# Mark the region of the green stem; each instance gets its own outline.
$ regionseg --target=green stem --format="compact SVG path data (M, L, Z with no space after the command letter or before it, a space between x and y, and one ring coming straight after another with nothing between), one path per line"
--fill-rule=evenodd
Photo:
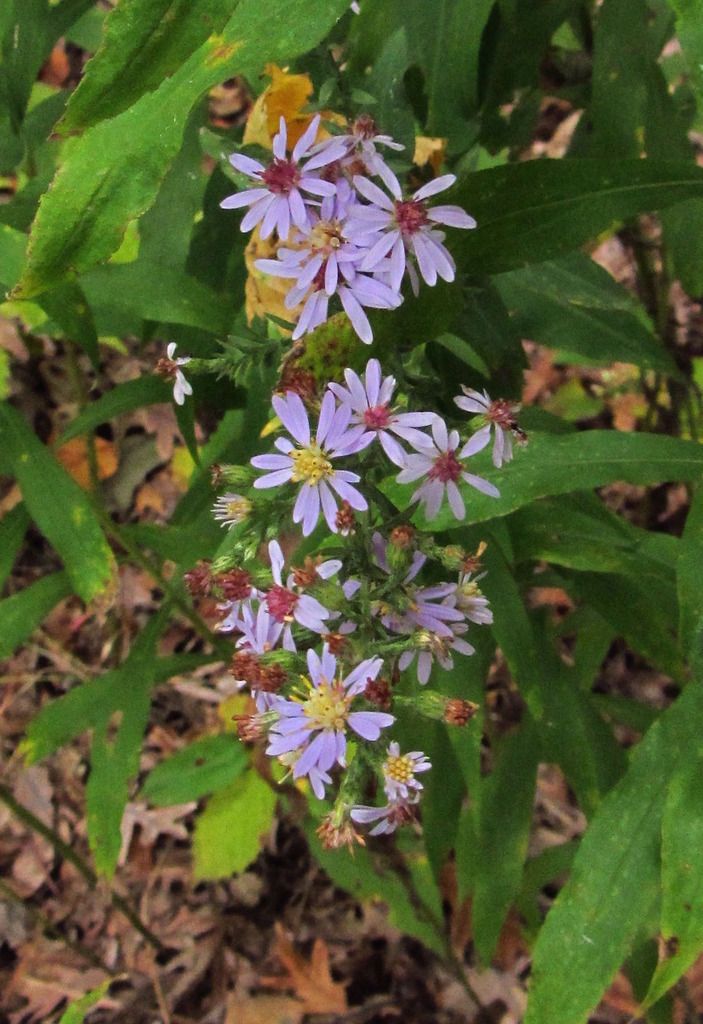
M27 808L16 799L8 787L0 782L0 801L4 803L17 818L48 841L62 858L72 864L91 888L97 888L100 879L93 870L75 851L59 837L57 833L38 818ZM156 935L141 920L136 912L122 896L110 889L109 897L112 904L132 925L153 948L159 951L163 950L163 945Z

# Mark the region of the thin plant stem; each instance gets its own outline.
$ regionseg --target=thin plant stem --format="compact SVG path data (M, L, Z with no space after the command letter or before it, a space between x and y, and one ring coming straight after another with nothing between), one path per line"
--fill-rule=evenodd
M16 799L8 787L0 782L0 799L12 812L16 817L48 841L62 858L72 864L85 880L91 888L97 888L99 879L95 872L75 850L63 841L56 832L39 819L27 808ZM115 909L119 911L153 948L160 951L164 948L159 938L141 920L136 912L125 899L113 890L109 890L109 898Z

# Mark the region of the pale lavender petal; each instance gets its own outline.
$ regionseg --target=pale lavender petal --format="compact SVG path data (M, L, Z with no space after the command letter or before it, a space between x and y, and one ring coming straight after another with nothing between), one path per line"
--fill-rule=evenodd
M491 424L487 424L476 432L467 442L462 448L459 455L462 458L473 455L482 450L490 443Z
M432 424L432 433L437 446L440 451L446 451L449 443L449 438L446 424L442 418L438 416L436 416Z
M270 195L267 189L251 189L236 193L223 199L220 204L221 209L235 209L250 205Z
M428 218L432 221L458 228L469 229L474 229L477 225L476 220L459 207L451 205L445 206L437 206L427 211Z
M440 481L434 480L428 482L421 488L423 501L425 506L425 515L428 520L433 518L437 515L443 499L445 487Z
M409 650L402 653L399 659L398 666L400 671L405 671L411 664L414 659L416 651Z
M430 653L426 651L421 651L418 657L418 663L417 672L418 680L422 686L428 682L431 672L432 666L432 658Z
M393 212L394 208L392 201L381 189L368 179L362 176L356 175L353 179L354 186L361 195L374 205L379 206L386 211Z
M256 479L253 484L254 488L259 489L263 489L277 486L291 480L291 473L290 469L286 469L271 473Z
M455 277L456 268L453 260L447 249L432 235L425 235L426 242L428 249L431 253L433 262L438 275L446 282L452 282Z
M306 447L310 444L310 430L307 412L301 398L296 392L288 391L285 396L274 395L272 399L272 405L278 417L289 432L301 446Z
M272 573L274 582L280 586L282 582L282 571L284 564L284 558L282 550L277 540L271 540L268 546L268 550Z
M310 595L305 594L300 596L295 609L295 618L303 626L316 632L320 631L323 626L323 620L329 617L331 613L318 601Z
M256 160L244 154L238 153L233 153L228 158L231 165L238 171L252 177L259 176L265 169L263 164Z
M371 741L378 739L382 729L388 727L394 723L395 717L389 714L381 712L351 712L348 717L348 722L351 729L364 739Z
M340 496L344 500L348 501L352 508L358 511L363 511L367 510L368 506L367 502L363 495L352 486L339 478L340 473L336 473L329 478L329 483Z
M329 390L324 395L321 405L318 424L316 434L316 441L318 445L322 446L328 433L333 420L336 409L336 404L334 396Z
M435 286L437 279L437 272L432 251L429 246L426 239L422 233L418 233L413 236L412 247L417 259L420 272L426 283L430 286Z
M379 434L379 440L385 452L391 461L398 467L404 467L407 458L407 454L400 444L396 441L388 431L381 431Z
M292 461L287 455L266 454L264 455L255 456L251 459L251 463L255 468L266 469L271 469L292 468Z
M395 241L398 236L398 232L388 232L383 235L367 252L359 267L360 271L372 271L380 261L385 258L390 251Z
M392 289L397 292L399 291L406 266L406 260L405 249L400 232L396 232L396 239L391 254L390 281Z
M496 468L500 468L503 461L504 447L504 431L500 427L496 427L494 442L492 453L492 462Z
M455 482L451 480L447 482L447 494L450 506L455 516L458 520L464 520L466 512L464 501Z
M452 174L446 174L434 179L417 190L413 195L413 200L423 200L448 189L456 182L456 176Z
M325 269L325 273L324 284L326 293L331 296L335 293L338 281L338 264L333 252L328 259Z
M288 197L291 218L293 222L299 229L303 231L307 228L309 223L308 216L302 197L297 189L292 189Z
M270 194L265 198L260 200L252 206L243 218L240 224L240 231L247 232L257 225L263 218L275 197Z
M371 358L367 363L365 374L365 387L370 406L377 406L381 382L381 367L378 359Z
M281 205L287 206L287 201L284 197L276 195L266 211L265 215L263 218L259 229L262 240L267 239L278 228L279 214Z
M461 409L467 412L474 413L485 413L490 403L484 400L478 392L471 392L471 396L477 397L461 396L456 396L454 399L455 404Z
M495 486L488 481L478 476L468 473L462 473L462 478L473 487L485 494L492 497L499 498L501 493Z
M320 498L324 517L331 531L336 533L336 526L337 504L331 491L323 480L319 486Z
M333 197L336 192L336 187L334 183L325 181L315 177L303 176L298 183L299 188L314 195L325 197Z
M318 113L312 120L308 127L303 133L294 147L292 153L292 160L298 162L314 143L320 123L321 117Z
M279 131L274 138L272 146L274 156L280 160L284 160L286 155L287 133L287 129L285 119L281 115L279 122Z
M362 342L369 345L373 340L373 333L368 319L361 306L350 290L344 286L339 287L339 296L343 307L355 331Z
M303 751L296 763L293 770L293 774L294 778L299 778L307 774L310 769L318 766L318 761L324 747L324 733L318 733Z

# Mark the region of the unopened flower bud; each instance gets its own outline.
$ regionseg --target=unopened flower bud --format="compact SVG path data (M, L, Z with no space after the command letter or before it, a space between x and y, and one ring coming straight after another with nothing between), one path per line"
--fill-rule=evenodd
M337 657L345 653L349 643L348 637L340 633L328 633L321 636L322 641L328 645L330 653Z
M219 472L223 483L228 486L243 487L251 485L256 475L255 471L248 465L233 465L227 464L219 467Z
M444 722L449 725L461 727L466 725L476 714L479 709L479 705L471 701L455 698L446 700L444 715Z
M401 550L408 550L413 548L415 540L416 531L410 524L401 524L393 529L389 536L390 545Z
M314 401L319 391L318 383L315 376L312 372L288 363L284 368L281 378L275 388L276 393L284 394L290 391L295 392L304 402L308 404Z
M350 820L346 819L339 822L334 821L337 815L333 812L324 818L316 832L322 844L325 849L338 849L347 845L351 850L355 843L364 846L366 841L357 833Z
M392 699L392 692L389 680L383 677L376 678L378 679L368 681L363 695L370 702L376 705L383 710L387 710L391 707Z
M356 517L350 504L344 499L338 508L335 519L335 525L338 532L343 536L347 536L355 532Z
M252 579L250 573L246 570L239 568L233 568L217 577L215 583L221 591L224 598L231 601L244 600L250 597L252 588Z
M213 582L213 578L210 563L206 561L199 561L193 568L184 574L183 578L186 587L191 596L207 596L210 594Z

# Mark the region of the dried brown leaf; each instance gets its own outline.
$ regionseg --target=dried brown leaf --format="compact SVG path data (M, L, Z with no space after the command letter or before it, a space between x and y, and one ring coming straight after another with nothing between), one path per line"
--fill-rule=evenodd
M281 925L277 922L274 951L287 971L287 975L261 978L261 984L266 987L281 989L291 989L302 1002L305 1013L344 1013L348 1008L344 984L335 982L330 974L328 946L321 938L315 940L309 962L297 951Z

